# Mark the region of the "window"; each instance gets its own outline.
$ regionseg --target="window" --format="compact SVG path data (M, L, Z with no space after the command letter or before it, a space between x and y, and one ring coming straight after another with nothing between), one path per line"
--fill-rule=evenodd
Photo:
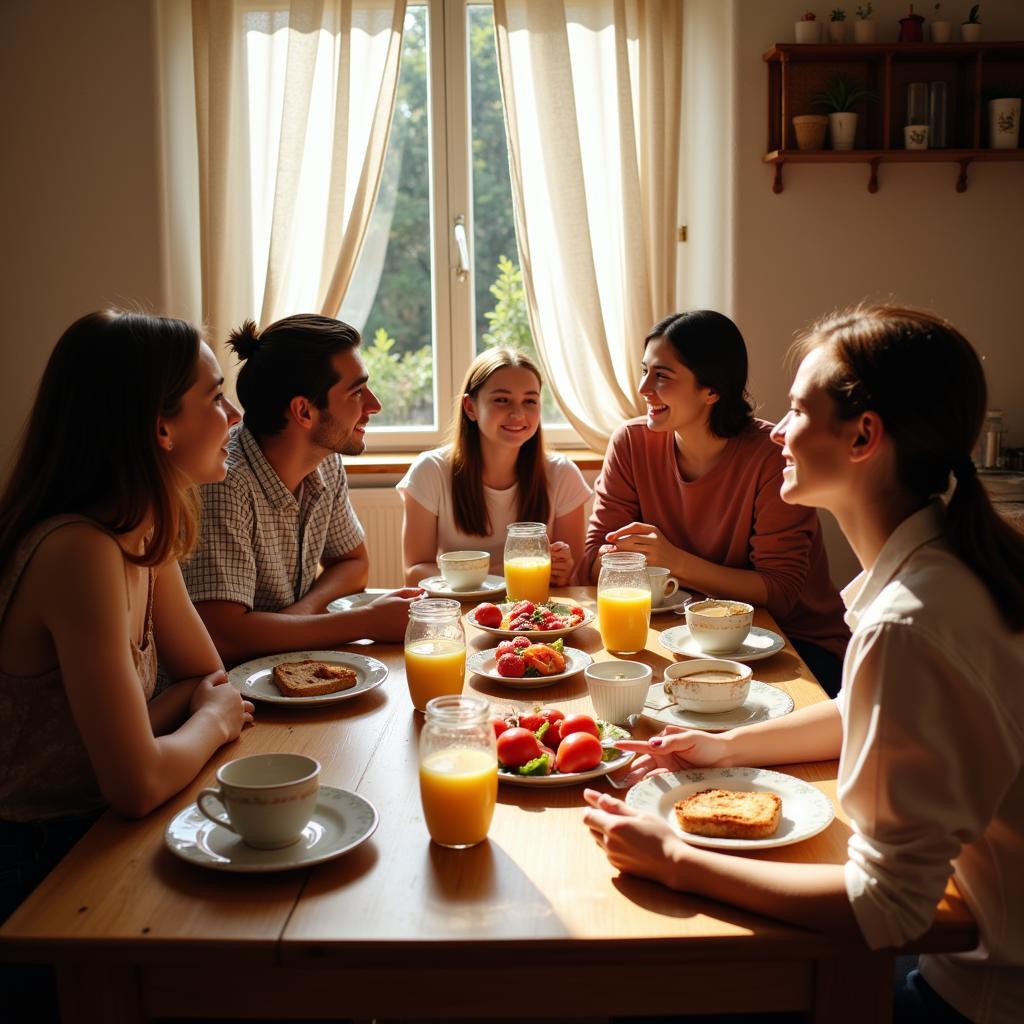
M384 410L375 417L371 448L425 448L443 442L453 402L467 366L476 353L491 345L507 344L533 352L515 238L506 138L496 60L491 4L461 0L422 0L410 3L405 17L401 72L380 190L358 263L338 316L363 332L362 354ZM286 53L287 11L259 3L246 38L251 124L280 124L282 84L280 67ZM253 182L253 236L258 242L270 231L258 213L261 186L271 180L276 161L272 132L253 129L250 147ZM546 390L543 418L551 440L568 440L571 434Z

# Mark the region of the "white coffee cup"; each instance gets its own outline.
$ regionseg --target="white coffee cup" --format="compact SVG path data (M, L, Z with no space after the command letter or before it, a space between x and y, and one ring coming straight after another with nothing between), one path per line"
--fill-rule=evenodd
M686 623L693 639L703 652L709 654L728 654L739 648L750 632L754 610L753 606L744 602L708 598L703 600L690 601L686 605Z
M197 804L199 811L210 820L235 833L249 846L260 849L279 849L297 842L313 815L318 801L320 765L315 759L304 755L285 753L249 755L226 764L217 771L218 788L207 788L198 793ZM210 800L219 803L227 813L226 818L206 808Z
M443 553L438 557L438 565L442 575L453 591L463 591L476 589L484 583L490 569L490 555L485 551L462 550Z
M680 585L679 580L672 576L668 568L653 566L648 566L646 571L651 589L653 607L660 607L664 605L665 601L678 591Z
M677 662L669 665L664 674L664 687L678 705L684 709L699 713L716 714L727 712L741 706L747 698L753 671L749 666L734 661L721 659L693 659L683 662Z
M648 695L652 678L652 669L643 663L623 660L612 660L592 663L584 672L589 693L597 718L615 724L625 723L631 716L641 712Z

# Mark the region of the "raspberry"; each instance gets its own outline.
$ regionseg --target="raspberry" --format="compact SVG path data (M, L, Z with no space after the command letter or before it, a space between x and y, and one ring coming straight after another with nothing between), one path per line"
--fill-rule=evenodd
M497 670L500 675L507 677L519 678L524 675L526 668L526 664L522 657L511 653L507 653L500 656L497 660Z

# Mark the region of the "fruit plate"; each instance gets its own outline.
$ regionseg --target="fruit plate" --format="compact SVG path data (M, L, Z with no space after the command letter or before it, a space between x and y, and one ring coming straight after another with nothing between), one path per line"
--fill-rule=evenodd
M733 767L718 769L701 769L650 775L629 790L624 801L629 806L664 819L680 837L690 844L729 851L742 851L779 847L803 841L823 831L832 821L835 814L832 802L826 795L809 783L785 774L762 768ZM775 834L763 839L740 839L700 836L684 831L679 824L674 808L676 803L706 789L720 789L745 792L758 791L774 792L782 799L781 818Z
M498 775L499 782L528 787L550 788L574 785L600 778L627 765L634 755L624 751L620 756L608 761L604 761L595 768L580 772L556 773L545 776L524 776L499 768Z
M526 689L543 687L569 677L586 669L593 661L591 655L578 649L565 646L562 652L566 660L566 668L565 672L544 676L524 677L507 677L500 674L496 667L496 649L489 649L472 654L467 660L468 671L514 688Z
M583 620L575 625L551 630L512 630L487 626L477 623L474 608L464 616L466 621L475 628L495 636L508 637L522 636L541 641L565 636L577 629L589 625L596 617L594 611L582 607ZM568 614L570 608L579 606L557 601L544 603L543 607L548 607L561 614ZM510 610L515 602L504 602L497 605L503 616Z

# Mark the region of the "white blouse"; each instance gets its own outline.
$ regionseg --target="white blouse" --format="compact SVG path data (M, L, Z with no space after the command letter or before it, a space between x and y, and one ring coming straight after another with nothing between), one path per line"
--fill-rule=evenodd
M896 947L926 931L951 873L980 928L980 946L964 954L921 956L920 970L948 1003L973 1021L1017 1024L1024 1009L1024 633L1011 634L984 584L953 553L942 537L943 506L937 501L904 521L892 534L871 570L858 576L842 593L853 635L845 660L843 688L837 699L844 725L837 794L853 825L845 871L846 889L863 935L871 948Z

